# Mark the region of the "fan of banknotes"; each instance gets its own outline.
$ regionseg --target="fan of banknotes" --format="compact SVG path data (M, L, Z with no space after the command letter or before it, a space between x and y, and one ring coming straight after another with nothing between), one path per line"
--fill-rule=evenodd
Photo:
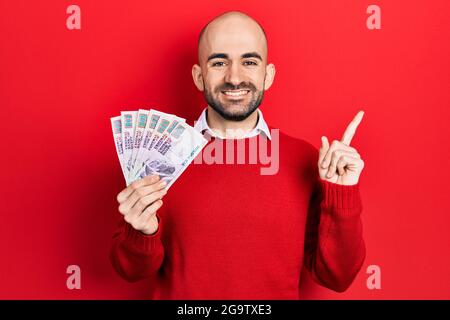
M167 190L172 185L207 143L202 134L187 124L184 119L177 116L152 109L148 110L140 109L136 111L122 111L120 116L112 117L111 122L116 150L124 177L127 185L148 175L156 174L167 182Z

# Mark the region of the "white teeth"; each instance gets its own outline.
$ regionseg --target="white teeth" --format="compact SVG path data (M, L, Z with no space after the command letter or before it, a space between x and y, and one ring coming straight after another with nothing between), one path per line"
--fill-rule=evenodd
M248 93L248 90L239 90L237 91L225 91L223 92L227 95L234 96L239 96L244 95Z

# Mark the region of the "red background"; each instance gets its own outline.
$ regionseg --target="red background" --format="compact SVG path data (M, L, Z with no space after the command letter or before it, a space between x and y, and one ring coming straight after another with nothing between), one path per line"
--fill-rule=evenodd
M367 255L363 268L349 290L341 295L319 287L305 277L303 286L304 298L337 299L450 298L450 222L448 150L450 26L450 1L233 1L75 1L81 8L81 30L67 30L66 23L68 1L1 1L0 5L0 101L2 116L0 259L0 298L54 298L58 299L99 298L145 298L149 282L128 284L116 275L107 258L117 210L115 196L125 186L114 149L109 119L120 111L154 107L187 118L191 125L206 104L193 85L190 70L196 59L197 34L207 21L226 10L242 10L257 19L266 29L269 42L269 60L277 66L276 82L267 93L261 109L269 123L296 137L306 139L319 148L321 134L338 139L358 109L367 111L352 143L360 152L366 165L360 180L364 207L363 218ZM367 30L366 9L371 3L381 6L382 30ZM81 266L81 290L67 290L66 269L71 263ZM366 268L372 264L381 266L381 290L368 290Z

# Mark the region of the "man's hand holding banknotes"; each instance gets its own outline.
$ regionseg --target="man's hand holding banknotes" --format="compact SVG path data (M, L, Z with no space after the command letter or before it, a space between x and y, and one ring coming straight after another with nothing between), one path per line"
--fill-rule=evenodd
M158 227L158 220L156 216L157 210L164 204L162 199L167 192L166 185L168 184L157 175L149 175L132 183L117 195L117 200L119 203L119 212L124 216L124 220L128 223L135 229L145 234L149 235L155 233Z
M185 123L185 119L152 109L148 110L141 109L137 111L123 111L120 116L111 118L111 122L116 150L127 186L117 197L119 204L119 211L124 217L125 221L135 229L147 235L155 233L158 227L157 211L162 205L162 198L170 187L193 160L206 144L207 140L193 128Z

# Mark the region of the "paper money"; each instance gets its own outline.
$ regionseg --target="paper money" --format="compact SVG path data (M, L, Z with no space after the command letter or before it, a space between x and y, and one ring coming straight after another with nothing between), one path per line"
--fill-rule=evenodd
M152 109L149 114L150 124L149 122L148 132L145 133L145 138L146 140L138 152L138 156L133 167L132 173L130 175L130 180L135 180L148 158L152 148L158 144L159 140L163 137L165 132L170 128L173 122L179 123L180 122L185 122L185 119L177 117L171 114L169 114Z
M130 168L128 176L128 179L131 179L133 177L132 174L135 162L136 162L137 156L143 142L143 136L146 128L149 111L143 109L139 109L137 116L136 122L136 126L133 141L133 146L130 163Z
M153 148L150 153L148 158L143 167L138 174L139 179L151 174L158 174L161 178L167 182L167 190L171 186L193 160L206 144L207 140L200 133L190 126L184 123L178 123L165 138L159 141L162 141L158 148Z
M140 109L136 111L122 111L120 116L111 118L116 150L127 185L150 174L158 174L164 180L168 182L167 189L173 184L202 149L206 145L207 141L202 134L186 123L185 119L153 109L148 110Z
M133 149L133 145L134 133L136 127L135 122L137 115L137 111L121 111L122 129L122 137L124 149L123 156L125 167L126 173L125 177L128 185L129 180L128 178L131 167L131 157Z
M152 133L156 126L159 120L160 115L154 112L156 111L151 108L147 117L147 121L146 126L143 133L143 137L139 146L139 150L137 151L132 165L132 169L129 176L134 178L135 174L135 167L144 162L145 155L145 151L148 147Z
M124 178L127 172L125 168L125 165L123 157L123 150L122 131L121 116L119 116L111 118L111 122L114 140L115 144L116 152L118 156L120 164L124 176Z

